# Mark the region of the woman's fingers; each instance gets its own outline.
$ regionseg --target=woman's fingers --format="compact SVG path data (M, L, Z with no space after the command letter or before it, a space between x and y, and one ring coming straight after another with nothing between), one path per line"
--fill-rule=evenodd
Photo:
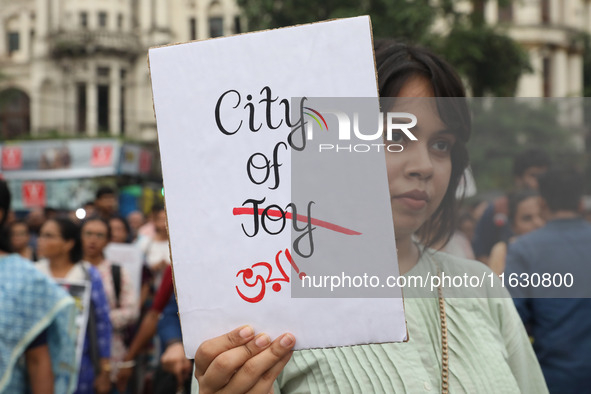
M247 362L259 354L271 345L271 340L267 334L260 334L244 345L229 350L221 354L212 361L204 375L200 379L199 383L209 388L216 390L220 389L225 386L236 372Z
M290 351L276 364L264 374L259 380L248 392L248 394L256 394L260 393L267 394L274 394L273 384L283 369L290 359L294 351Z
M223 393L234 393L243 392L262 393L267 394L272 388L273 382L291 357L292 349L295 343L295 338L290 334L284 334L278 338L269 346L257 355L247 359L231 378L221 391Z
M211 339L202 343L197 350L195 356L195 375L198 380L203 375L204 375L212 361L222 353L231 349L244 345L254 338L254 330L249 325L238 328L217 338Z

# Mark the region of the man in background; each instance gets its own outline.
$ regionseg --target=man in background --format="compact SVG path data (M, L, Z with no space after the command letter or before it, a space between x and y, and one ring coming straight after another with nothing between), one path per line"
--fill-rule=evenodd
M543 209L548 220L545 227L522 236L508 247L505 280L522 320L533 338L533 346L551 393L577 393L588 392L591 385L591 294L588 281L591 276L591 224L578 215L584 186L584 177L574 170L550 169L539 181L539 188L542 199Z
M94 208L97 216L107 221L117 213L118 208L118 204L116 194L113 188L106 186L102 186L97 190L94 204Z

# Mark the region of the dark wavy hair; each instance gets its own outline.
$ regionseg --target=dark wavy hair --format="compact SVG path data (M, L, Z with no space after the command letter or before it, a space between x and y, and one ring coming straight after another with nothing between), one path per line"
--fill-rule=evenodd
M62 217L57 217L59 218L50 219L46 222L52 221L55 222L58 226L61 238L62 237L65 241L74 240L74 245L69 253L69 258L73 263L77 263L82 260L83 255L82 250L81 240L80 233L80 227L68 218Z
M379 91L381 97L396 97L404 85L411 77L422 76L429 80L433 89L435 98L441 119L456 136L456 141L451 152L451 158L452 170L448 188L440 205L428 221L424 223L417 233L422 243L426 246L432 246L442 241L447 244L456 226L457 207L456 190L463 176L463 172L468 165L469 159L466 145L471 133L471 116L465 97L465 89L458 75L448 63L429 50L390 40L376 40L375 47L375 52ZM459 99L440 99L439 98L457 97Z
M130 243L131 228L127 220L123 217L119 215L113 215L109 220L109 241L111 238L112 234L111 223L110 225L111 220L115 220L119 221L123 224L126 231L127 235L126 243Z
M508 220L511 225L514 225L518 209L520 204L524 201L530 198L534 197L538 197L540 196L537 191L529 190L524 190L513 193L508 196Z

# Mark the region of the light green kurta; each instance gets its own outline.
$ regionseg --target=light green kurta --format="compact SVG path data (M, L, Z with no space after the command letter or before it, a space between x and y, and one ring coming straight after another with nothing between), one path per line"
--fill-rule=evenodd
M449 356L449 390L450 394L463 393L548 393L542 373L525 331L508 292L500 287L500 281L481 263L461 259L439 252L434 254L425 253L416 265L406 276L418 276L437 275L437 261L443 274L462 276L466 273L486 279L481 288L454 289L453 295L471 298L452 298L449 289L444 289L448 330ZM433 293L427 288L428 297L416 298L417 294L426 295L408 287L405 291L405 308L409 338L407 342L296 351L275 383L275 393L434 393L441 392L441 338L438 300L435 289ZM356 324L353 315L350 324Z
M441 266L442 274L464 276L464 272L482 278L484 273L485 282L482 287L455 289L453 294L471 298L454 298L444 289L448 330L449 356L449 392L453 394L460 393L547 393L544 378L521 321L507 292L500 288L500 281L481 263L461 259L439 252L434 254L425 253L417 264L406 276L418 275L424 277L437 275L437 261ZM274 386L281 389L281 393L441 393L441 338L438 299L435 291L429 298L416 298L418 290L406 288L404 301L409 335L409 342L296 351ZM356 324L353 316L351 324ZM494 285L491 289L491 277Z

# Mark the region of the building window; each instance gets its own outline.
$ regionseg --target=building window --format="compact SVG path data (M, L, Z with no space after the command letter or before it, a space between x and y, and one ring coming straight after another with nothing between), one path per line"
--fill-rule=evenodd
M85 133L86 129L86 115L87 111L86 98L86 83L78 83L76 87L77 102L76 115L76 131L79 133Z
M241 27L241 21L240 16L235 16L234 19L234 33L238 34L242 32Z
M122 14L118 14L117 21L117 26L119 30L122 30L123 26L123 16Z
M218 37L223 36L223 18L221 17L210 17L209 20L209 29L210 37Z
M550 57L544 57L542 67L543 65L542 75L543 73L543 97L551 97L552 93L552 63Z
M88 26L88 16L86 12L81 12L80 15L80 26L86 29Z
M101 78L102 77L109 77L110 73L110 68L108 67L97 67L97 77Z
M97 112L98 120L98 132L107 132L109 129L109 85L98 85L98 101L97 99L98 107L98 114Z
M107 13L105 12L99 12L98 17L99 27L101 28L105 28L107 25Z
M542 24L549 24L550 22L550 0L541 0L541 20Z
M0 140L22 137L29 134L30 124L30 100L25 92L15 89L8 89L0 92Z
M196 18L190 18L189 22L190 36L189 40L196 40L197 38L197 25Z
M126 121L125 117L126 113L125 107L126 97L126 90L125 85L127 73L126 69L121 69L120 72L121 87L120 94L119 112L120 126L119 124L120 130L120 134L124 136L126 129Z
M498 10L498 21L502 23L503 22L512 22L513 18L513 3L509 3L503 6L499 5Z
M8 48L9 54L11 54L16 51L18 51L20 46L20 42L19 33L17 32L9 32L8 35Z

